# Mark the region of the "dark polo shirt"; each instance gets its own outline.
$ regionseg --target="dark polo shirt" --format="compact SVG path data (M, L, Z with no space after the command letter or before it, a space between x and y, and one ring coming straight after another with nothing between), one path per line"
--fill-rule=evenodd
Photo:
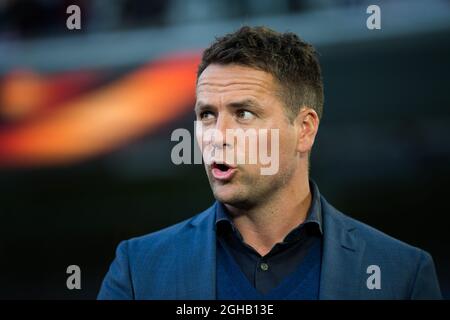
M226 207L220 203L217 207L216 217L217 245L220 245L232 255L244 274L253 286L260 292L264 294L274 288L286 277L293 273L299 266L311 247L317 242L322 242L322 219L320 195L317 185L310 179L310 188L312 195L311 205L308 211L305 221L289 232L282 242L278 243L263 257L249 245L244 242L243 238L235 226L227 211Z

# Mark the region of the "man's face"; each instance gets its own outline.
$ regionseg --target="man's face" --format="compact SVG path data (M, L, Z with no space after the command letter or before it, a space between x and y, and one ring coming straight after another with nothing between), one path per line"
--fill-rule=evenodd
M197 100L195 109L197 120L204 132L212 128L222 135L214 135L208 140L197 132L197 140L204 153L211 155L211 159L205 160L205 167L212 190L216 199L226 204L244 208L252 207L270 199L270 195L286 185L290 180L298 166L297 137L298 128L287 119L283 103L278 92L278 88L271 74L251 68L237 65L220 65L212 64L205 69L200 76L197 85ZM259 129L267 129L267 141L266 145L269 155L273 152L278 152L279 164L277 173L270 175L261 175L262 164L259 155L253 155L257 159L257 163L248 163L250 148L248 144L238 144L236 139L227 140L227 131L239 129L263 132ZM237 155L247 153L246 163L237 163ZM279 137L278 141L272 141L271 129L278 129ZM235 156L232 162L224 155L231 152ZM261 136L256 136L258 143ZM275 142L278 148L273 148Z

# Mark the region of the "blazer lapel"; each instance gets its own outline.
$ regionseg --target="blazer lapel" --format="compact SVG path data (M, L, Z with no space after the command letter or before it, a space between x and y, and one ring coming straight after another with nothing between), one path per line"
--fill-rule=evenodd
M362 287L363 274L365 274L362 268L362 259L365 247L365 241L358 236L355 228L347 223L345 217L328 203L322 196L321 198L324 228L324 237L319 299L338 299L342 300L351 299L360 299L360 291Z
M359 299L365 273L362 269L362 259L365 247L365 241L359 237L355 228L347 223L344 215L331 206L322 196L321 198L324 236L319 299ZM180 249L183 253L179 255L176 263L177 269L177 286L176 299L199 299L212 300L216 299L216 240L215 225L216 203L192 220L189 232L185 233L184 239L179 239Z
M181 245L178 250L181 254L177 256L176 269L177 284L176 299L212 300L216 298L216 236L214 228L216 204L215 204L193 219L189 225L189 232L184 233L184 237L177 242Z

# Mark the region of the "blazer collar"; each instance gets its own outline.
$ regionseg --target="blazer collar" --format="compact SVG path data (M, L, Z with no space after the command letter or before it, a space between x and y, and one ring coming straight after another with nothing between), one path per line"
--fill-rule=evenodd
M365 248L365 242L362 238L358 236L358 231L353 224L349 223L351 221L341 213L333 207L322 197L321 199L322 205L324 224L323 253L322 260L320 290L319 299L338 299L342 300L349 299L358 299L360 296L360 291L362 287L362 281L364 273L362 269L362 259Z
M362 269L362 260L365 248L365 241L359 236L357 230L350 220L332 206L321 196L323 227L323 248L319 299L359 299L362 286L365 273ZM199 297L203 299L216 299L216 268L215 264L216 252L215 215L217 203L213 205L191 221L191 225L196 229L194 238L196 242L189 249L192 253L192 266L198 266L198 269L191 270L192 274L203 273L197 277L183 276L184 288L190 288L189 295L183 295L185 300ZM198 282L198 278L210 281L202 281L201 286Z

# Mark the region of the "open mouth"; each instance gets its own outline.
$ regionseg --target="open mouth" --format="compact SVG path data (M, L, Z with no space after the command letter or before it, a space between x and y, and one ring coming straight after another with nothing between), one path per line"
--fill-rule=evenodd
M219 169L220 171L225 172L229 170L231 168L228 165L224 164L219 164L215 163L214 162L213 167Z
M215 178L219 180L227 180L231 179L236 169L226 164L222 163L216 163L214 162L211 166L211 170L214 177Z

